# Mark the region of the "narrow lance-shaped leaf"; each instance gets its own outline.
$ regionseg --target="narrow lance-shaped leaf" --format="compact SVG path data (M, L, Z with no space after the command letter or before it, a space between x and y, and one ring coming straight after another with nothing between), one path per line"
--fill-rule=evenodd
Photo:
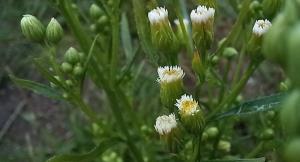
M133 56L133 50L131 37L129 28L128 21L127 17L125 13L122 14L121 27L121 33L122 45L124 49L127 60L130 60Z
M248 115L260 112L267 111L277 108L278 108L281 103L281 102L286 95L286 93L279 93L281 94L276 94L269 96L264 97L254 100L242 103L242 104L237 106L233 108L227 112L220 114L216 115L213 119L214 120L218 120L227 117L233 116L233 115L237 116Z
M61 96L59 92L47 85L32 81L18 78L12 75L10 75L11 80L17 85L23 88L25 88L34 92L35 93L51 98L57 99L61 99Z

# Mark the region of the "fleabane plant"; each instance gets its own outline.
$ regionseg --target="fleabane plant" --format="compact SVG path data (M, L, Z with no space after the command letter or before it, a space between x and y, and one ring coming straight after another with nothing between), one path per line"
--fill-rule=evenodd
M224 17L227 16L216 0L202 0L181 6L184 1L160 1L132 0L132 4L116 0L99 0L89 6L89 16L85 16L71 0L57 0L55 4L66 25L62 25L53 17L46 27L36 16L24 15L20 23L22 32L27 39L41 45L46 52L33 62L44 78L48 80L49 85L11 77L17 84L49 97L66 101L79 109L87 118L93 135L89 143L94 144L96 148L86 154L61 156L72 160L95 160L105 151L116 153L116 156L124 161L141 162L172 161L185 162L224 161L228 160L237 161L266 162L266 154L282 155L276 150L281 150L282 135L280 127L276 124L277 108L286 93L279 93L243 103L243 90L254 73L265 59L276 60L282 64L292 82L290 87L286 82L279 84L286 90L292 87L299 87L299 76L293 75L298 67L297 44L299 40L299 15L295 6L300 6L296 0L286 1L284 13L275 18L282 3L278 0L242 1L238 4L234 1L229 3L236 17L232 19L233 23L227 26L225 32L220 33ZM292 104L289 111L283 111L282 116L295 115L297 104L298 92L293 92ZM76 42L65 42L73 45L64 47L65 51L61 54L60 46L64 36L72 33ZM297 130L297 116L291 119L281 118L282 123L292 123L289 128ZM95 100L85 100L87 94L94 95ZM87 84L93 82L93 88L86 88ZM286 150L297 147L290 144ZM296 137L298 132L288 131ZM50 160L59 160L61 155ZM282 57L284 52L288 53L286 57ZM93 94L88 91L98 91ZM112 111L102 111L107 108ZM72 32L63 32L68 29ZM133 15L134 20L129 17ZM253 114L260 114L249 117Z

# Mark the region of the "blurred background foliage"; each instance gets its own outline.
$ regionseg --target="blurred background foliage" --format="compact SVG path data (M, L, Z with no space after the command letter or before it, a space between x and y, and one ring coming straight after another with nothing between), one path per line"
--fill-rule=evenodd
M77 46L62 18L55 8L52 7L51 1L32 0L9 0L5 1L0 1L0 57L0 135L0 162L22 162L26 161L39 162L44 161L54 154L85 152L91 149L99 140L97 135L103 133L96 125L89 126L86 121L76 109L64 103L47 99L19 89L12 85L7 76L7 72L12 72L18 77L45 82L36 72L32 65L31 60L34 56L40 55L44 52L41 47L26 40L22 35L19 25L20 20L24 14L31 14L37 16L46 25L52 16L59 20L64 28L65 34L60 50L65 51L70 45ZM137 58L141 64L135 64L134 71L135 76L131 76L137 84L133 85L129 85L132 91L130 96L136 97L139 103L134 103L138 108L143 110L141 115L145 116L145 125L141 128L145 134L149 133L153 133L153 127L147 127L153 125L155 119L159 108L159 103L158 86L156 82L156 72L145 59L143 54ZM283 78L281 70L267 62L266 61L250 80L244 93L244 98L249 98L254 96L270 94L278 89L277 85ZM227 34L235 19L237 9L231 7L231 3L237 3L240 1L225 0L217 2L220 12L217 19L216 36L218 40ZM103 94L98 92L94 92L95 85L87 81L85 97L95 107L99 113L111 113L105 109L108 103L102 102L97 102L99 98L103 98ZM76 2L80 14L87 31L91 22L88 18L88 10L93 1L89 0L82 1L78 0ZM134 41L138 41L135 31L133 16L130 3L123 5ZM115 153L108 150L100 161L118 161ZM115 124L111 120L107 114L106 126L111 127ZM240 147L247 144L240 142ZM189 9L194 7L188 6Z

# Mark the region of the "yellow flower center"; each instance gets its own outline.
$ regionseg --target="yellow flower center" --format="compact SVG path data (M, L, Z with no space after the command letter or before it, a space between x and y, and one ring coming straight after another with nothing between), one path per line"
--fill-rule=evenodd
M176 70L166 70L164 73L164 75L172 75L176 74Z
M193 108L197 106L197 102L193 101L183 101L181 106L183 114L184 113L185 114L189 114L192 110Z

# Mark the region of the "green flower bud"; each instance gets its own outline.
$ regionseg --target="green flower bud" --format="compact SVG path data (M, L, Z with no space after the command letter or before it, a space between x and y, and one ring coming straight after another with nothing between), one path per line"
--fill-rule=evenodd
M296 26L291 29L288 39L288 66L288 75L291 80L292 84L293 85L299 88L300 88L300 78L299 71L298 71L300 67L299 61L300 61L299 49L300 41L300 24L299 22Z
M203 141L207 141L208 137L209 137L207 133L208 132L204 132L203 131L201 140Z
M217 127L212 127L208 128L205 132L208 134L208 138L213 139L217 137L219 133L219 131Z
M69 97L68 93L63 93L63 98L68 99Z
M77 63L78 61L79 63L80 58L78 52L75 48L71 47L66 51L66 52L64 56L65 61L66 61L71 64L72 64L72 65Z
M269 128L268 128L264 130L261 136L262 139L265 140L270 140L274 138L274 134L275 134L273 129Z
M72 87L74 85L72 81L73 80L68 80L70 79L66 80L65 83L68 85L66 86Z
M25 37L30 40L36 42L42 42L44 40L45 34L45 28L41 22L35 17L31 15L24 15L22 19L21 20L21 29Z
M102 26L107 23L108 23L108 17L104 15L100 17L97 21L97 25Z
M180 67L176 66L166 66L164 67L159 67L157 71L158 71L159 78L156 80L159 82L160 86L160 95L162 104L169 109L170 113L174 111L174 105L176 101L176 99L180 97L182 95L183 91L183 81L184 73L182 69Z
M82 64L85 60L85 54L82 52L77 53L79 54L80 62L82 62Z
M90 15L91 18L95 20L96 20L103 14L103 10L97 5L96 4L92 4L90 7L89 11Z
M73 74L76 76L82 76L84 72L84 71L81 65L79 64L78 64L74 67L73 72Z
M284 154L285 160L285 162L299 162L300 160L300 138L296 138L296 139L291 140L287 145L285 148Z
M282 108L280 114L281 121L282 127L286 133L292 136L299 135L300 135L300 111L299 107L300 103L300 92L299 90L295 90L289 95L288 95L282 106Z
M236 49L232 47L228 47L226 48L225 48L223 52L223 56L229 59L231 59L237 55L238 55L238 53Z
M56 44L62 39L63 35L63 30L61 26L58 21L54 18L52 18L48 25L46 29L46 37L47 41L51 43Z
M67 62L64 62L61 64L61 68L63 72L68 73L72 71L73 69L71 64Z
M218 144L218 147L217 147L219 150L227 153L230 152L231 148L231 143L228 141L220 140Z

